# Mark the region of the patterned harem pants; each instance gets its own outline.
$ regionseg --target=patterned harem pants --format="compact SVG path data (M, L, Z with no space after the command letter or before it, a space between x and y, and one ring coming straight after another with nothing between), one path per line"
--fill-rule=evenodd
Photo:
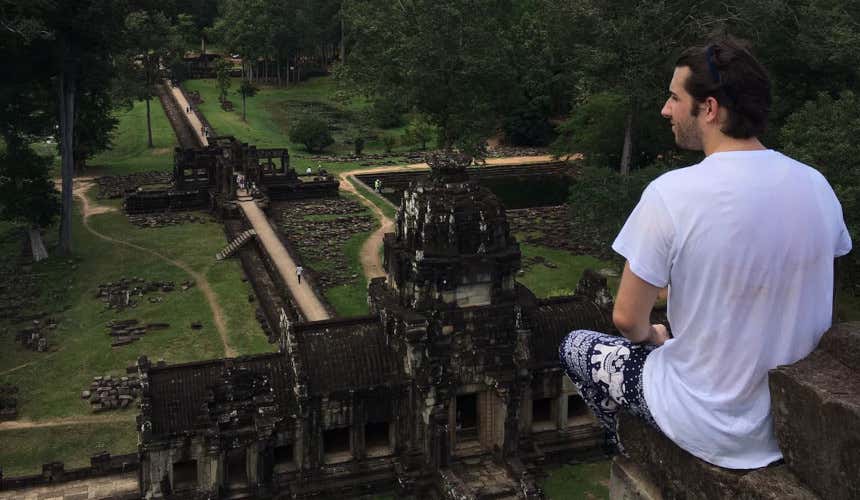
M654 427L658 428L650 412L644 396L642 385L642 373L645 359L658 346L651 344L635 344L624 338L587 330L576 330L567 335L559 349L561 365L579 391L585 402L595 415L606 431L607 445L614 448L619 446L616 431L616 415L622 407L632 414L640 417Z

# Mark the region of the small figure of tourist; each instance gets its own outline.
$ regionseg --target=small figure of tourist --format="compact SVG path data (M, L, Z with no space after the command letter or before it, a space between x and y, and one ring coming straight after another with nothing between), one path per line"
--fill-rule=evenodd
M306 170L306 175L310 176L311 174L312 176L312 169L309 165Z
M381 180L377 178L374 182L374 188L376 192L381 192L382 184Z
M296 272L298 283L301 284L301 279L303 272L303 267L301 266L297 266L296 268Z
M187 114L190 113L190 106L186 106L186 112Z

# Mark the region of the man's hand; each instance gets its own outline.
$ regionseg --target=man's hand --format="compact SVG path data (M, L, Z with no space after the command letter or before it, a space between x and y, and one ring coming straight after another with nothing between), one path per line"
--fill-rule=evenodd
M665 341L671 337L666 326L662 324L652 324L651 327L648 342L659 346L663 345Z

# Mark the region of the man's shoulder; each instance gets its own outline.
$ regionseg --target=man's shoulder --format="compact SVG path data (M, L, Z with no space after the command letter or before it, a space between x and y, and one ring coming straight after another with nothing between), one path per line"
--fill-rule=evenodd
M650 183L646 189L655 191L662 195L689 186L690 181L694 181L702 176L702 171L698 168L701 164L700 163L667 171L659 176Z

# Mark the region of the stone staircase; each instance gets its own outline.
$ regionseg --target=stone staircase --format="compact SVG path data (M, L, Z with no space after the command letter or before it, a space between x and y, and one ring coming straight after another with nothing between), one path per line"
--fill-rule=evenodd
M224 248L216 254L216 260L223 260L231 256L256 235L256 231L253 229L249 229L240 233Z
M483 455L462 459L454 463L448 468L439 471L441 482L445 490L446 498L455 499L500 500L520 500L526 498L519 493L519 483L509 472L505 467L495 463L490 455Z

